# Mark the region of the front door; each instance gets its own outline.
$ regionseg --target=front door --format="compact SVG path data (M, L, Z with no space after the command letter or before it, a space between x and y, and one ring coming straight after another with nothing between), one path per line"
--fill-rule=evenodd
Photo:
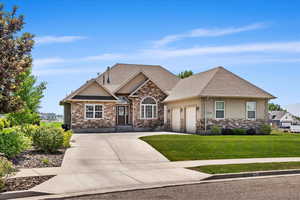
M124 106L118 106L117 109L117 115L118 125L125 125L126 123L126 107Z

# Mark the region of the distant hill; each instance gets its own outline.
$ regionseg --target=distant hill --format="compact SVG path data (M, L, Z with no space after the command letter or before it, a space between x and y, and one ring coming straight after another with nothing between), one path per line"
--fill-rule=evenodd
M294 115L298 117L300 117L300 103L296 103L298 104L292 104L284 106L285 109L287 109L287 111Z

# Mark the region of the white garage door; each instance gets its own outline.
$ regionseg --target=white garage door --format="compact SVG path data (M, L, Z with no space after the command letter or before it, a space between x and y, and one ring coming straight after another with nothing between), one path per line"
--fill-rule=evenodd
M176 108L172 109L172 130L175 131L180 131L180 108Z
M187 107L186 110L186 131L189 133L195 133L196 131L196 107Z

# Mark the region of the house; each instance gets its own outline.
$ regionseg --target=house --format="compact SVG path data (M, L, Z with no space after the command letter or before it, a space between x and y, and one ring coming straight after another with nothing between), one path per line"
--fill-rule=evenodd
M272 127L277 128L290 128L291 126L292 125L296 124L300 124L299 120L293 115L290 113L286 111L270 111L269 114L269 119Z
M55 113L39 113L41 120L46 121L54 121L61 122L63 121L63 117L62 115L58 115Z
M157 130L168 130L188 132L199 132L208 128L212 125L217 125L229 128L256 128L268 122L268 101L275 97L234 74L222 67L218 67L189 77L184 79L180 79L176 76L162 67L155 65L116 64L97 77L88 81L61 101L60 104L64 106L64 123L76 132L107 132L119 130L123 127L129 128L128 130L138 131Z

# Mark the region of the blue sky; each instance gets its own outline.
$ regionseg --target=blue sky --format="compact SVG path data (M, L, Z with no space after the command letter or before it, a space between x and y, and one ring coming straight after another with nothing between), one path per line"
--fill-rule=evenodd
M20 6L19 13L24 14L26 23L25 30L36 35L36 45L33 51L34 64L33 71L37 76L39 80L48 82L48 87L42 103L41 112L51 112L62 113L62 108L58 104L61 99L91 78L96 77L98 72L103 72L107 67L117 63L160 64L176 74L182 70L189 69L195 72L200 72L216 66L222 66L241 76L278 97L274 102L286 105L300 102L299 82L300 74L300 15L299 11L300 1L215 1L211 0L207 1L163 1L159 0L143 1L51 0L16 0L3 2L8 10L13 5Z

